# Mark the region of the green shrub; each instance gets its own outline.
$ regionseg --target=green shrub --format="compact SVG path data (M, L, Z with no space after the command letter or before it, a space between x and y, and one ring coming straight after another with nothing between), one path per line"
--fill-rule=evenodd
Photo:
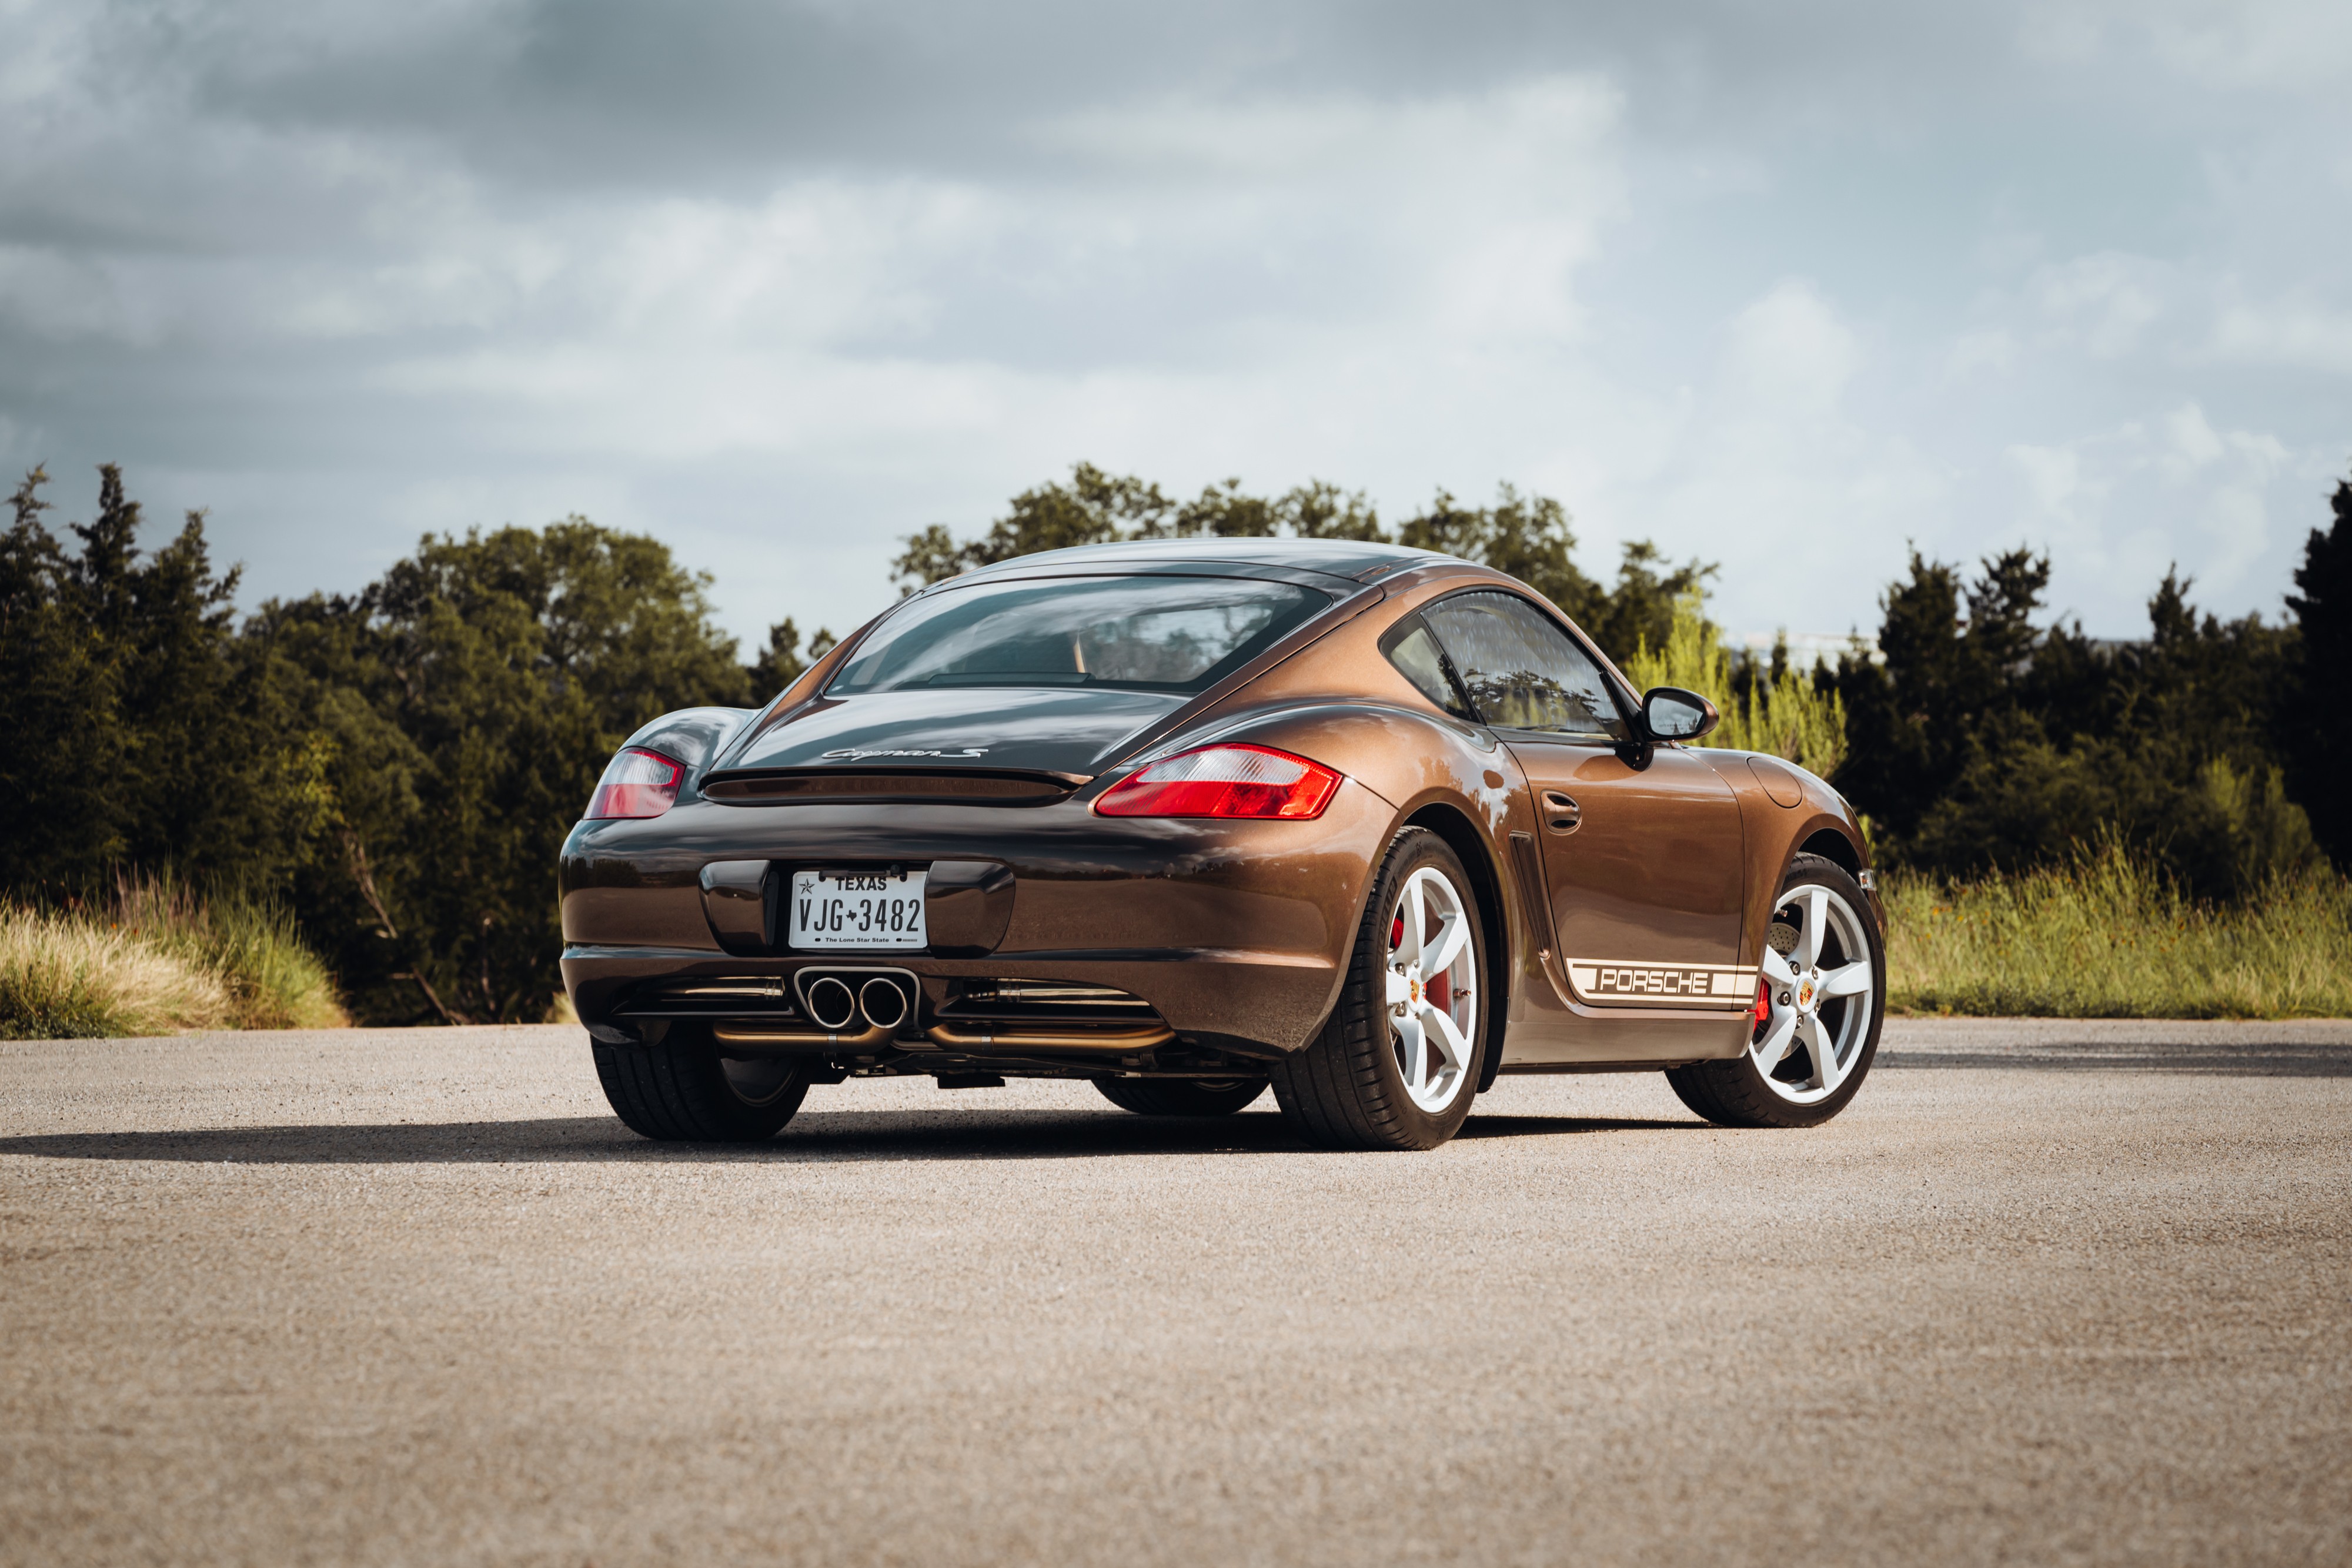
M2191 900L2160 867L2111 841L2057 867L1951 883L1925 877L1889 879L1889 998L1897 1010L2012 1016L2262 1019L2352 1015L2352 882L2322 868L2278 874L2244 900L2215 904Z
M1722 714L1722 724L1700 745L1769 753L1787 759L1826 779L1845 757L1845 716L1841 698L1784 665L1776 675L1760 674L1745 697L1736 688L1732 663L1720 640L1719 629L1706 619L1704 594L1694 589L1676 597L1670 632L1663 648L1652 649L1644 638L1623 669L1640 690L1666 685L1697 692L1714 701Z
M291 915L275 901L231 885L205 897L170 875L119 879L110 918L115 924L221 979L229 998L230 1027L253 1029L345 1027L350 1021L337 1000L333 981L321 961L304 945Z

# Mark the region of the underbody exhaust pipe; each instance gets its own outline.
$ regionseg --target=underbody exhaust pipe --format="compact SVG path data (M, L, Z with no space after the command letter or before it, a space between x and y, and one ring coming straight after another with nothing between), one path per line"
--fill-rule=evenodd
M866 981L857 993L858 1005L869 1024L877 1029L892 1030L904 1021L909 1009L906 992L892 979L876 975ZM840 983L827 980L818 984Z
M805 1001L810 1019L829 1031L837 1032L847 1028L857 1014L857 999L845 980L833 976L823 976L806 986Z
M792 978L804 1020L836 1043L877 1044L888 1040L913 1017L920 984L912 973L902 969L857 967L831 968L803 970ZM776 1032L761 1025L763 1039ZM779 1039L799 1031L784 1030Z

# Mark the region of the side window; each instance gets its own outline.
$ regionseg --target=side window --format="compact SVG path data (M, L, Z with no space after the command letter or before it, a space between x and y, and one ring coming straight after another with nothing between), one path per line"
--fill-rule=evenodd
M1445 671L1443 653L1427 626L1416 616L1402 622L1403 635L1392 635L1384 651L1391 664L1429 700L1449 713L1465 719L1471 718L1454 683Z
M1630 734L1596 665L1551 622L1521 598L1501 592L1473 592L1448 598L1423 612L1444 645L1484 721L1494 727L1622 740Z

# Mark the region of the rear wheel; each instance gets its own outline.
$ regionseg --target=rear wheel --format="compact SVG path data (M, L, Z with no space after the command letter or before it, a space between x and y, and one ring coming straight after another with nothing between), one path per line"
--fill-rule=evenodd
M1328 1148L1428 1150L1453 1136L1467 1115L1476 1082L1485 1023L1480 916L1468 877L1451 848L1425 829L1406 829L1391 841L1358 933L1349 975L1331 1017L1307 1048L1273 1065L1271 1082L1285 1114L1304 1136Z
M1234 1113L1257 1100L1267 1086L1264 1079L1202 1080L1096 1078L1093 1084L1104 1097L1120 1108L1139 1115L1204 1117Z
M654 1046L592 1044L597 1072L609 1103L624 1124L645 1137L662 1141L760 1142L771 1137L798 1111L809 1084L799 1062L782 1056L722 1056L705 1030L677 1027L663 1043Z
M1874 1059L1885 1014L1885 963L1883 941L1859 885L1845 870L1821 857L1800 854L1791 863L1768 928L1756 1019L1747 1051L1737 1059L1696 1063L1666 1071L1668 1082L1687 1108L1719 1125L1801 1127L1824 1124L1853 1101Z

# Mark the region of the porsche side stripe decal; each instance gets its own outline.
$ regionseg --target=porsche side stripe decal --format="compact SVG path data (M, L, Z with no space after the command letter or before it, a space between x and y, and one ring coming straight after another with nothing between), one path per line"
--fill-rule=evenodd
M1699 1008L1745 1009L1753 1003L1759 971L1755 966L1668 964L1644 961L1568 958L1564 966L1579 1002L1639 1002Z

